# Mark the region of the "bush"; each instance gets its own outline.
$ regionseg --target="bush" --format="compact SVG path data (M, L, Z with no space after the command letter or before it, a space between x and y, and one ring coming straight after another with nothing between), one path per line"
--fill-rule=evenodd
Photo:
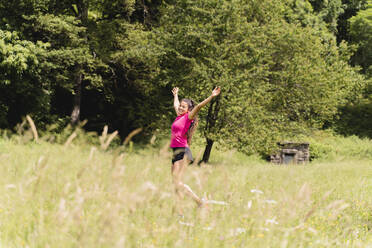
M366 138L360 138L356 136L352 136L346 137L336 134L329 130L327 131L318 131L314 133L314 135L308 137L307 140L310 144L310 158L313 162L314 160L329 161L342 160L357 159L372 159L372 143L370 139Z

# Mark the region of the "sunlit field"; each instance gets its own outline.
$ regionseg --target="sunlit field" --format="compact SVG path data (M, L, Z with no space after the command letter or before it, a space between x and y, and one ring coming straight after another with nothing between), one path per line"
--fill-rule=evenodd
M114 149L103 151L100 146L71 141L68 145L51 144L44 141L24 143L17 139L4 139L0 140L0 247L7 247L372 247L372 160L367 157L372 155L372 146L368 140L346 139L324 145L335 147L339 142L339 155L348 147L362 147L362 155L354 156L350 155L314 161L306 165L294 165L280 166L270 164L256 157L249 157L234 151L223 151L213 150L210 164L201 167L194 165L188 167L184 180L196 193L220 204L209 204L207 208L198 208L194 202L185 196L183 200L184 217L178 216L174 210L175 205L170 170L170 152L166 146L153 147L149 145L140 149ZM202 149L196 147L193 154L198 155Z

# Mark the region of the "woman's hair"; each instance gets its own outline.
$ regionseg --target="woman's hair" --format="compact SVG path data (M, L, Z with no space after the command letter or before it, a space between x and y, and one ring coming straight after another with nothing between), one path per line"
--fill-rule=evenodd
M187 140L188 144L191 144L192 137L197 128L198 124L199 121L197 116L195 116L188 130L187 135ZM193 100L189 99L182 99L181 103L182 102L185 102L188 106L188 111L191 111L195 106L195 102Z

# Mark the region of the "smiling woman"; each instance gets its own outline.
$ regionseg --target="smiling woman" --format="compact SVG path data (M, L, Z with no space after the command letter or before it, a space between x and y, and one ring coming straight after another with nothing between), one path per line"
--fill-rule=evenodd
M181 179L187 163L193 162L192 154L189 146L192 136L195 131L198 124L197 114L202 107L209 103L212 99L220 94L220 87L217 87L213 90L211 95L203 101L197 105L190 99L183 99L180 104L178 97L178 92L179 90L176 86L172 91L174 98L174 108L177 114L177 116L171 127L171 142L170 146L173 150L172 165L172 170L173 182L175 185L175 189L178 200L182 198L182 192L184 192L190 196L199 206L203 206L207 203L204 199L200 199L191 189L188 185L184 184ZM183 214L181 208L178 203L177 210L181 216Z

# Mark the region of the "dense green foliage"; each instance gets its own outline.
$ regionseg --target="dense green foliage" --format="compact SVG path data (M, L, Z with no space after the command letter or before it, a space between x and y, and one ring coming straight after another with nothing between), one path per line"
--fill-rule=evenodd
M349 56L344 44L337 46L334 39L329 39L330 34L307 26L301 27L294 18L293 23L284 22L283 18L288 15L290 9L281 1L261 1L257 2L235 1L230 2L210 1L207 6L204 1L183 1L181 7L179 2L168 7L170 13L165 16L163 25L169 33L167 37L170 53L167 62L173 65L170 71L169 80L176 78L185 89L188 95L196 94L204 97L203 92L209 91L214 85L220 85L224 90L214 109L208 111L205 131L207 137L213 140L220 138L228 145L234 146L246 152L268 152L278 140L295 135L310 127L320 128L337 113L338 107L346 103L349 98L354 98L362 86L362 78L347 63ZM210 117L212 111L217 115L216 124ZM178 72L174 76L174 67Z
M366 73L368 77L372 77L372 1L368 1L368 5L366 9L359 12L357 15L350 19L350 34L352 38L352 42L358 45L358 49L353 58L353 63L361 66L364 73Z
M209 143L216 141L249 153L266 153L272 149L277 141L295 136L299 133L334 125L341 108L347 108L359 100L367 84L362 75L348 64L353 51L346 43L341 41L342 37L356 37L357 28L352 25L350 33L345 33L345 22L364 6L364 1L320 1L294 0L280 1L276 0L254 1L241 0L223 1L218 0L142 1L33 0L0 1L0 66L1 75L0 116L0 128L13 128L26 114L30 114L40 128L56 122L62 126L70 122L76 125L79 120L88 119L85 129L99 131L107 124L123 138L132 130L139 127L144 127L143 137L151 137L152 133L168 130L173 114L171 110L171 87L180 86L182 95L199 101L203 99L216 84L223 88L222 95L200 113L201 124L200 129ZM356 55L352 58L358 66L365 62ZM344 122L336 127L347 126L350 122Z
M50 111L42 113L26 109L14 116L4 115L9 124L4 122L3 128L9 128L20 120L27 113L33 114L34 118L53 121L57 118L75 117L71 113L73 109L78 108L75 118L89 120L87 128L97 130L101 129L108 122L112 128L119 129L124 136L133 128L151 123L149 107L151 104L145 100L159 95L157 88L147 89L147 85L157 74L158 69L157 60L159 56L155 43L156 39L151 40L151 35L146 29L146 22L157 18L149 16L144 20L137 12L148 7L140 5L133 1L108 1L104 2L76 1L39 1L5 1L0 6L0 11L4 17L2 21L2 29L9 30L16 30L22 38L33 44L37 44L41 41L48 45L40 55L46 62L43 68L43 76L37 81L43 81L46 85L41 89L48 92L49 101L40 103L40 107L49 106ZM7 106L6 100L2 98L1 103L11 111L16 112L11 106ZM153 8L152 12L156 12L157 2L148 4Z
M368 5L363 10L358 12L358 14L349 20L350 25L349 29L350 41L352 45L356 47L356 51L351 59L353 65L361 67L361 71L367 78L365 89L363 91L363 97L341 108L342 115L341 116L341 120L337 123L336 128L340 133L347 135L353 134L364 137L372 137L372 126L370 125L372 117L372 1L368 1Z
M0 69L1 73L0 80L1 97L0 106L0 125L3 127L8 127L16 124L16 119L29 113L33 113L40 117L45 117L49 113L50 99L49 85L43 81L43 64L45 61L43 56L46 51L48 44L40 42L34 43L30 41L21 39L19 33L15 31L0 30Z

